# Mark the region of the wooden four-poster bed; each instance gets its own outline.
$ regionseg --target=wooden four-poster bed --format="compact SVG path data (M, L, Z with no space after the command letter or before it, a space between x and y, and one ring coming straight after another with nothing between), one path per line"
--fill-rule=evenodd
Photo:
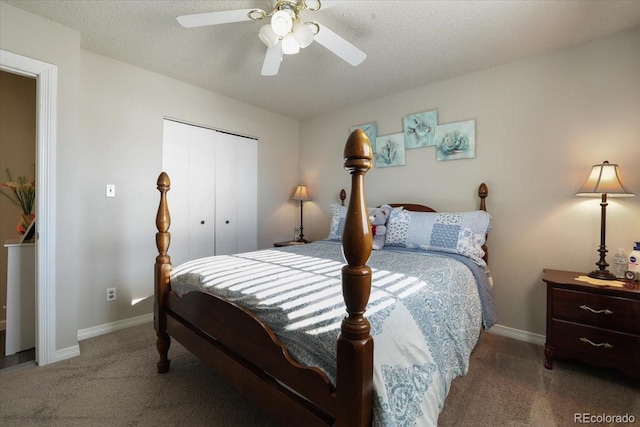
M223 279L210 279L207 289L194 290L178 287L168 252L170 241L170 217L167 200L170 183L168 175L163 172L156 183L161 197L156 219L156 244L159 252L155 262L155 287L154 324L157 334L158 372L167 373L170 365L168 353L172 337L199 358L255 404L283 425L301 425L310 426L333 425L353 427L370 425L374 416L374 400L378 401L379 393L374 390L374 343L368 318L368 303L374 304L373 316L389 317L391 304L405 297L393 295L385 304L376 305L382 292L377 285L374 289L375 301L369 301L372 294L372 277L387 270L370 268L367 264L372 254L372 236L364 188L364 176L371 167L372 148L365 134L358 130L349 135L344 151L344 166L351 176L351 188L341 243L344 260L339 272L336 260L324 263L307 254L295 254L296 248L281 248L255 252L251 257L264 257L261 252L268 252L269 264L263 275L271 280L279 280L278 285L292 293L290 277L299 277L307 282L327 283L341 279L343 302L337 318L343 320L314 327L312 335L339 334L335 347L324 345L334 351L335 367L322 369L299 361L291 354L302 338L295 338L286 346L284 338L265 322L263 317L242 305L243 296L236 298L232 292L234 287L244 291L256 282L255 275L244 279L235 277L237 271L256 261L242 257L213 257L214 262L220 258L232 263L225 276L230 281L227 289ZM329 266L321 281L309 277L309 271L295 273L286 271L279 259L304 257L303 270L315 262ZM486 184L479 187L480 210L485 212ZM420 205L403 205L406 210L434 212L431 208ZM267 292L275 306L299 304L295 297L285 304ZM480 326L471 327L468 340L478 340ZM396 287L400 288L414 279L407 276ZM208 291L214 288L226 288L218 295ZM465 373L463 368L452 369L455 376ZM321 291L313 290L308 298L313 300ZM255 285L262 293L268 285ZM284 316L278 310L273 310L279 319ZM197 277L210 277L201 270ZM332 242L339 252L341 242ZM282 329L296 329L285 324ZM486 248L483 241L484 257L486 262ZM386 424L381 418L377 424ZM312 248L314 243L303 246ZM451 357L447 348L446 358ZM449 390L446 383L444 394ZM425 281L412 281L419 284Z

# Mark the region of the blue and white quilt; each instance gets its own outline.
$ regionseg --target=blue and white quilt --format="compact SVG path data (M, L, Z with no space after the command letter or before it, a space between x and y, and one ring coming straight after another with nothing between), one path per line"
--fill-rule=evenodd
M463 256L434 252L386 249L372 252L368 263L373 272L372 290L366 314L374 341L374 426L436 426L453 378L467 373L470 354L478 339L481 325L490 328L496 321L493 297L485 270ZM341 268L345 263L339 242L321 241L308 244L232 255L205 258L188 262L172 269L171 288L180 295L195 289L209 291L246 307L266 323L287 347L291 355L302 364L323 368L335 385L336 367L336 346L342 320L346 313L341 288Z

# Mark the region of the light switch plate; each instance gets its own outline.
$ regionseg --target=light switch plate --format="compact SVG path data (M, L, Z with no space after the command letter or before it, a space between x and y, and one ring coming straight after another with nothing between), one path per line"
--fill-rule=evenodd
M109 184L107 184L106 187L106 197L115 197L115 185Z

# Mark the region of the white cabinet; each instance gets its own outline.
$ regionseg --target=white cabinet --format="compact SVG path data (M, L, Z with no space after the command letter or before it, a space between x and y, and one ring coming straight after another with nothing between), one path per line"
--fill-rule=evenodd
M18 239L6 241L4 246L8 249L7 268L7 295L5 355L9 356L21 351L35 347L35 243L19 243Z
M164 119L162 168L171 178L171 189L167 196L172 218L171 232L172 236L170 252L174 264L201 257L243 252L257 249L257 141L253 139Z

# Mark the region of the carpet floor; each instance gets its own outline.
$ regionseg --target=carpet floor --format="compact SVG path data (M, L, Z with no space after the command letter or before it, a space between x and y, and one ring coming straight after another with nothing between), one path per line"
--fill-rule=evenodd
M144 324L80 342L81 356L42 367L10 368L0 371L0 425L5 427L20 426L271 426L277 425L174 341L170 351L172 362L170 373L163 375L156 374L155 335L151 324ZM473 354L469 374L454 381L439 420L438 426L562 426L575 425L575 414L589 414L597 416L630 416L640 425L640 382L626 377L614 371L591 367L575 361L557 361L552 371L543 368L543 347L483 332L480 343ZM590 425L622 425L611 419Z

